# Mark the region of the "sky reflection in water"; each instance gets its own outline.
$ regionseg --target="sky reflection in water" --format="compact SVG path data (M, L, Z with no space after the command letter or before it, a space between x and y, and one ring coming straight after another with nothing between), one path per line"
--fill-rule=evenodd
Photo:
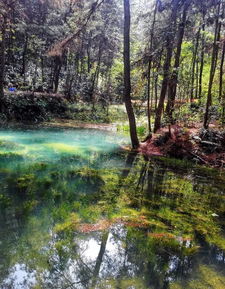
M118 148L128 142L127 138L116 134L94 130L0 130L0 175L1 183L0 204L1 208L0 219L0 289L79 288L137 289L186 289L225 288L224 223L224 173L218 171L189 166L185 162L157 159L147 162L141 157L124 153Z

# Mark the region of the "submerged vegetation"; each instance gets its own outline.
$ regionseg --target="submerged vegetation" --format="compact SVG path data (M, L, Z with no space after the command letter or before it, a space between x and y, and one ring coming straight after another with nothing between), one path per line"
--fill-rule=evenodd
M24 156L25 162L10 160L7 163L0 161L0 173L2 190L0 195L1 217L1 238L0 249L3 259L0 276L0 288L21 288L22 281L16 277L20 271L27 285L23 288L77 288L74 282L82 288L119 288L166 288L205 288L206 284L216 289L223 288L224 281L223 274L225 269L224 256L224 210L225 206L224 191L225 172L206 167L187 165L181 161L156 157L150 161L140 156L123 152L107 152L108 143L102 144L102 150L89 149L89 158L78 152L78 144L74 143L76 158L66 144L61 146L56 159L54 155L58 146L52 145L51 133L57 133L53 130L41 130L38 134L35 130L35 138L40 147L47 148L50 158L38 162L38 151L31 161L29 156ZM24 140L17 147L25 146L27 151L35 144L29 132L23 133L19 131L13 134ZM58 137L66 139L66 132L57 130ZM44 134L49 137L49 141L39 142ZM99 140L101 132L93 132ZM79 132L69 132L70 138ZM81 130L81 134L84 138L85 131ZM29 154L35 153L31 149ZM12 146L13 152L16 146Z

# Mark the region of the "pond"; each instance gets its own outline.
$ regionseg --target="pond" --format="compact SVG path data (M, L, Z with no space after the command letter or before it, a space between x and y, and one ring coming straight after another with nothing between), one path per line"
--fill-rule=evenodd
M60 289L73 288L77 289L92 288L123 289L204 289L209 288L220 289L225 288L225 175L224 171L201 167L183 161L161 158L146 160L141 156L124 152L120 147L130 141L122 135L98 130L78 129L55 129L11 130L0 130L0 178L1 182L0 201L0 289Z

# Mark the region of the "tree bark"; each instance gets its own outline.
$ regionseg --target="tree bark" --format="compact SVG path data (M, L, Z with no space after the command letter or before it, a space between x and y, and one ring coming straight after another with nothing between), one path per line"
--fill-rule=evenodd
M219 86L219 101L221 101L223 93L223 78L224 68L225 52L225 38L223 41L222 56L221 55L220 71Z
M205 50L205 12L203 15L202 35L201 46L201 53L200 64L199 81L199 99L203 98L202 97L202 86L203 72L204 66Z
M169 83L168 90L168 100L167 107L166 111L172 123L173 121L173 111L175 103L176 94L177 94L178 77L179 73L180 59L182 46L185 28L186 24L187 16L187 12L190 5L190 1L187 1L184 7L181 23L180 22L178 33L178 39L176 52L175 57L175 62L173 71L171 79Z
M192 66L191 83L191 100L190 98L191 102L192 102L194 98L194 94L195 86L194 88L195 83L196 73L195 74L196 68L196 63L198 50L199 44L199 40L200 36L201 28L200 28L197 33L195 46L193 54Z
M100 70L102 54L102 43L100 43L99 48L98 55L98 59L97 64L94 75L93 76L92 86L90 96L90 100L93 104L94 103L95 99L94 100L95 92L95 91L98 85L99 74Z
M137 149L139 146L139 141L137 136L136 121L135 117L131 100L131 83L130 74L131 70L130 63L130 0L124 0L124 100L126 108L129 121L130 129L130 133L131 141L133 149Z
M90 32L88 36L88 40L87 51L87 69L88 75L91 71L91 53L92 37L92 32Z
M219 21L221 4L219 1L217 12L215 28L214 40L213 47L211 63L210 76L208 88L207 100L206 104L206 108L204 118L204 128L207 129L208 129L209 124L210 120L209 112L212 102L212 90L215 73L216 69L218 56L219 46L220 36L221 26L221 22Z
M28 37L26 32L24 46L23 50L22 59L22 65L21 76L23 76L23 81L25 86L26 78L26 59L28 44Z
M166 39L166 57L163 70L163 79L160 97L158 106L156 112L155 122L154 127L154 132L157 132L158 128L159 130L161 126L161 120L164 107L164 103L166 96L170 75L171 61L173 53L173 43L175 34L178 5L180 1L178 0L177 0L173 2L173 4L172 11L170 19L171 21L170 25L171 29L167 32Z
M159 72L161 68L162 63L161 62L164 48L162 47L157 58L157 63L155 71L154 80L154 88L155 104L154 108L155 112L157 110L158 102L158 86Z
M4 110L4 90L5 72L5 57L6 43L5 45L6 37L6 18L3 14L2 28L1 29L2 39L0 45L0 112L2 113Z
M152 129L151 128L151 110L152 104L150 104L151 92L151 79L152 61L152 55L153 45L154 31L156 19L156 15L157 11L158 3L159 0L156 0L154 12L152 25L151 29L150 42L150 58L148 64L148 74L147 91L147 106L148 124L148 131L150 135Z
M58 91L59 81L60 73L62 66L62 61L60 56L56 56L55 61L54 77L54 93L57 93Z

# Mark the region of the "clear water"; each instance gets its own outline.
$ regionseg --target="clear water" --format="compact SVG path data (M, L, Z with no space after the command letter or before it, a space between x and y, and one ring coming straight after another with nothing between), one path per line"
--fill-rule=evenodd
M56 129L34 130L6 130L0 131L0 141L4 142L1 149L1 153L8 152L16 152L26 158L26 161L30 159L33 161L58 161L64 154L65 156L72 155L78 155L84 158L90 158L90 155L101 153L107 153L117 149L119 145L122 145L128 141L126 137L104 131L89 129L60 130Z
M82 129L70 130L47 129L25 130L0 130L0 179L1 183L0 200L0 289L7 289L58 289L71 288L82 289L86 288L139 289L203 289L208 288L221 289L225 288L225 240L224 236L225 216L225 173L221 171L193 166L184 162L164 159L153 159L147 162L140 156L124 153L120 147L129 141L126 137L103 131Z

